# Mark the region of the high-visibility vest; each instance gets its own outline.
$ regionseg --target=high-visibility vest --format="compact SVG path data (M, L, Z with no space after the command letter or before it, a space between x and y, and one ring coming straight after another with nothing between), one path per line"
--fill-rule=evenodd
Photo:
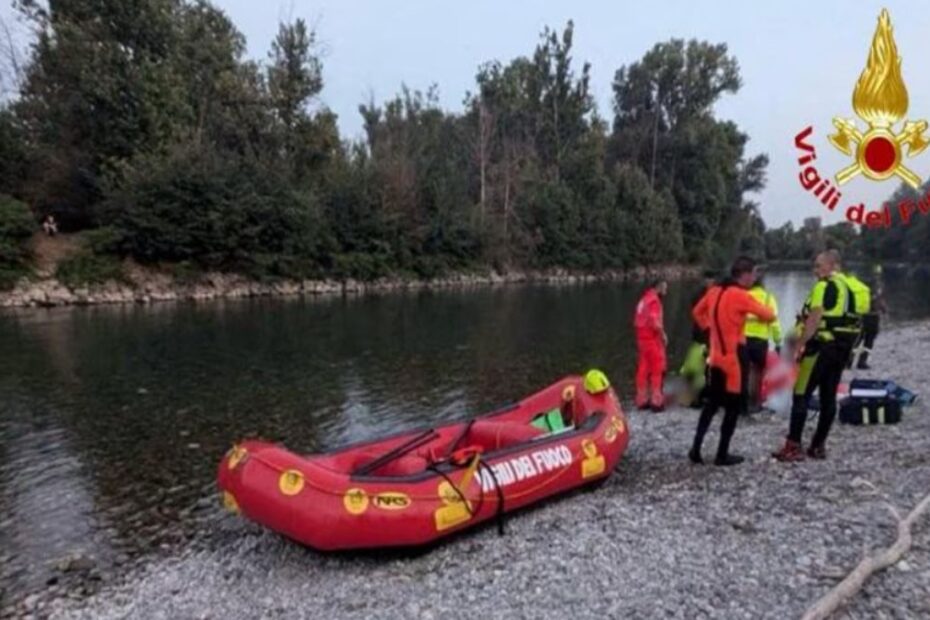
M813 307L823 307L823 313L815 337L822 342L841 341L854 341L858 335L860 330L859 320L852 314L853 306L850 290L845 277L837 272L826 278L819 279L814 285L802 311L802 322ZM836 290L836 300L828 307L825 298L827 290L832 285Z
M751 296L762 304L770 308L776 315L775 321L768 323L760 321L756 316L751 314L747 315L744 331L744 335L748 337L761 339L767 341L771 338L776 345L780 344L782 339L781 328L777 316L778 311L776 297L761 286L757 285L748 290Z
M850 313L860 317L870 312L871 308L871 289L854 275L850 274L837 274L844 279L850 292Z

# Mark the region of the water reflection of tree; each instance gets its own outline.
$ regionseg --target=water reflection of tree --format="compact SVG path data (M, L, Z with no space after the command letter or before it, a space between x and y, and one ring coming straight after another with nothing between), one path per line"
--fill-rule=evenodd
M10 590L25 593L44 586L55 563L75 554L92 555L103 562L112 557L108 538L99 526L96 502L97 492L94 471L70 423L70 411L78 401L73 397L81 391L79 372L80 360L74 357L72 312L60 310L15 312L0 323L0 349L8 353L0 358L0 463L0 548L0 578Z

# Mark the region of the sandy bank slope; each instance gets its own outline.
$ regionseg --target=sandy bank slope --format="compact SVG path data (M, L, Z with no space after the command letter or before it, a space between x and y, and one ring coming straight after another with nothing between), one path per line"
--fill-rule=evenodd
M209 534L200 545L178 557L152 563L86 601L56 601L51 607L57 617L130 618L427 618L456 617L501 618L612 617L639 618L794 618L858 561L864 546L888 544L895 532L878 499L851 483L859 476L873 481L904 509L930 490L930 413L925 402L907 411L907 419L898 426L864 428L836 427L829 461L786 466L767 458L786 430L786 419L771 416L741 426L734 445L751 462L729 470L689 466L684 459L694 423L694 412L679 410L660 415L633 414L633 444L617 475L601 490L574 496L510 520L505 538L489 528L416 558L382 559L320 556L217 511ZM848 610L851 617L930 618L930 519L917 527L915 547L906 561L873 580ZM897 328L881 337L875 361L882 373L930 396L930 324Z

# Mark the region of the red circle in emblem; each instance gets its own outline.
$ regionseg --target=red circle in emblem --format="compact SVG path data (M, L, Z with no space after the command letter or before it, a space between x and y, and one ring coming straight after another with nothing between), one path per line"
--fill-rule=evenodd
M877 136L868 142L865 148L864 157L867 165L873 172L882 173L889 171L894 166L896 158L896 152L895 145L887 138L881 136Z

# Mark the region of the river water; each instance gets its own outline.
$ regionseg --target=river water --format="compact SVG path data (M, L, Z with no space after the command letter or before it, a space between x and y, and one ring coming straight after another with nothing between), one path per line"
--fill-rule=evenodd
M390 294L357 298L267 299L129 306L22 310L0 315L0 601L43 587L75 556L88 557L105 569L191 543L199 534L192 525L198 512L220 510L214 500L214 473L219 458L234 440L251 435L278 441L297 451L313 451L430 422L469 415L508 403L567 374L598 367L606 371L625 398L629 396L636 361L630 318L641 288L633 285L602 284L570 287L514 287ZM886 272L885 285L895 321L930 317L930 280ZM699 283L673 283L665 303L670 345L670 368L674 368L688 342L689 303ZM771 273L767 284L777 294L785 326L792 321L813 279L808 273Z

